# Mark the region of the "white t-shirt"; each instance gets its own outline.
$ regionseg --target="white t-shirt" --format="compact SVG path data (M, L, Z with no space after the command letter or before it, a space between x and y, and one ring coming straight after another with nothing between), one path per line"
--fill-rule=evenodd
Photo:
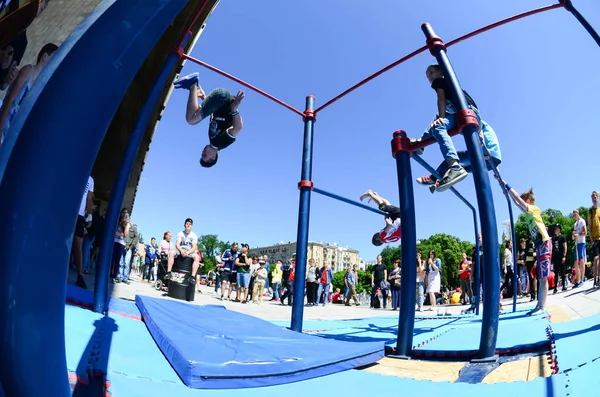
M83 217L85 217L85 213L87 204L87 198L88 192L94 192L94 181L91 176L88 176L88 181L86 185L80 206L79 212L78 214Z
M185 250L187 252L193 247L197 247L197 243L198 239L196 234L193 232L188 233L190 234L185 234L183 231L178 233L176 237L176 241L178 241L181 248Z
M582 218L581 218L575 223L574 230L577 235L576 241L578 244L583 243L585 243L585 235L583 235L584 229L586 225L586 221Z

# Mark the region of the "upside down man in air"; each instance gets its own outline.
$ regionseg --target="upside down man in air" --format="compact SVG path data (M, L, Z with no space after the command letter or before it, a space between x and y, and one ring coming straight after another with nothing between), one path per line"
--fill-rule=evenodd
M381 231L374 234L372 240L373 245L380 246L385 243L389 243L398 242L401 237L400 209L398 207L391 205L389 201L383 198L376 193L369 189L369 190L360 196L361 201L368 197L369 198L368 202L374 201L378 204L378 208L389 215L385 217L386 226Z

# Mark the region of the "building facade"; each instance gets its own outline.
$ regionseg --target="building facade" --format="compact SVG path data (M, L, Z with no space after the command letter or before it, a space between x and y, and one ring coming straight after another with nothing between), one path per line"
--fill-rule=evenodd
M339 246L335 244L316 242L308 242L307 259L315 259L318 266L321 266L325 261L329 262L333 270L337 272L356 264L360 266L361 259L358 251L347 247ZM254 247L249 250L250 255L268 255L270 262L272 263L278 260L285 262L289 260L296 251L296 242L289 242L287 243L282 243L270 246L258 247Z

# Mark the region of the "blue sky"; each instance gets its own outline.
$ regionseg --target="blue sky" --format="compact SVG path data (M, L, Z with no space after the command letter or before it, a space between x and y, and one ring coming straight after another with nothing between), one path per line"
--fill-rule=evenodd
M577 206L590 204L589 192L599 189L597 98L600 87L600 49L568 11L557 9L518 21L449 48L448 54L462 85L476 101L485 120L493 126L499 138L503 156L501 171L506 180L519 191L534 187L539 207L568 211ZM364 1L351 0L309 1L290 0L220 1L191 55L256 85L303 111L305 95L315 95L318 106L377 70L425 44L420 25L428 21L445 42L503 18L552 2L533 0L514 2L478 0L410 2L379 0L366 7ZM217 234L222 240L245 242L257 246L296 240L303 126L299 116L246 89L246 97L240 109L245 125L236 143L220 153L218 165L204 170L198 162L202 148L207 142L208 120L191 127L184 120L187 91L174 90L152 142L132 215L146 239L182 229L185 217L193 217L196 234ZM369 187L398 204L397 175L389 144L394 130L405 129L411 137L418 137L436 113L435 94L427 82L424 69L435 60L427 51L387 73L321 112L315 125L313 179L316 186L355 199ZM379 215L317 195L312 196L309 240L334 242L358 249L365 260L373 260L381 248L372 247L369 238L385 224ZM426 188L415 185L418 238L441 232L474 241L471 211L449 192L431 195ZM205 92L221 86L236 92L241 86L188 61L181 74L199 71ZM600 3L595 0L575 0L574 5L600 30ZM504 198L495 181L493 185L499 232L508 213ZM476 200L471 176L456 186L469 200ZM438 147L430 146L423 156L433 166L442 161ZM413 161L413 177L427 174ZM458 150L465 146L462 136L453 138Z

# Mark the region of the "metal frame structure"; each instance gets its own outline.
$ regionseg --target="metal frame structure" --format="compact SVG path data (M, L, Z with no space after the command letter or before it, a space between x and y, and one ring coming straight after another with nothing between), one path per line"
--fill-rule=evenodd
M144 0L144 7L139 7L139 1L107 0L97 7L76 29L61 46L32 89L14 120L0 151L0 236L18 236L25 241L44 235L46 255L63 264L68 262L74 220L86 182L111 120L135 75L161 36L187 4L188 0ZM66 268L53 268L42 264L34 266L35 278L23 272L39 262L37 253L24 244L8 244L0 253L3 275L0 279L0 350L3 354L0 364L0 390L9 395L33 396L46 395L61 397L71 395L66 373L64 318ZM556 4L523 13L482 28L444 44L427 24L423 25L427 44L377 72L315 109L315 97L307 96L304 112L243 81L184 53L183 44L189 39L191 27L199 18L200 10L164 66L172 67L182 60L194 62L241 84L301 116L304 122L304 135L298 222L296 285L291 322L293 331L302 331L303 305L312 182L313 135L317 114L351 92L389 70L428 49L436 56L460 101L459 131L464 135L472 161L484 242L486 265L484 312L479 357L487 360L494 357L498 320L498 287L497 246L494 213L489 180L476 136L477 122L467 108L457 79L446 55L446 48L463 40L518 19L561 7L571 12L600 47L600 37L569 0L561 0ZM402 254L405 264L414 261L416 248L416 228L410 159L414 150L432 143L425 141L413 146L404 133L396 132L393 137L392 146L397 165L403 233ZM402 276L406 283L403 289L397 352L399 356L411 356L414 321L415 267L403 265ZM110 255L113 238L105 238L97 274L94 309L106 313ZM139 146L140 124L150 122L147 108L156 102L156 90L170 83L163 69L147 97L127 152ZM112 236L118 220L118 209L124 195L124 189L119 188L112 191L110 209L107 215L105 236ZM131 171L132 162L123 161L114 186L123 186ZM79 87L72 81L86 81L86 90L97 93L83 103L79 100ZM56 189L57 175L62 176L61 195L39 195ZM53 126L53 138L47 138L47 125ZM89 156L78 156L79 148L85 148ZM40 277L49 288L39 288ZM90 71L102 70L90 79ZM36 211L41 208L52 208L52 211ZM320 192L337 199L341 196ZM36 373L35 383L28 376Z

